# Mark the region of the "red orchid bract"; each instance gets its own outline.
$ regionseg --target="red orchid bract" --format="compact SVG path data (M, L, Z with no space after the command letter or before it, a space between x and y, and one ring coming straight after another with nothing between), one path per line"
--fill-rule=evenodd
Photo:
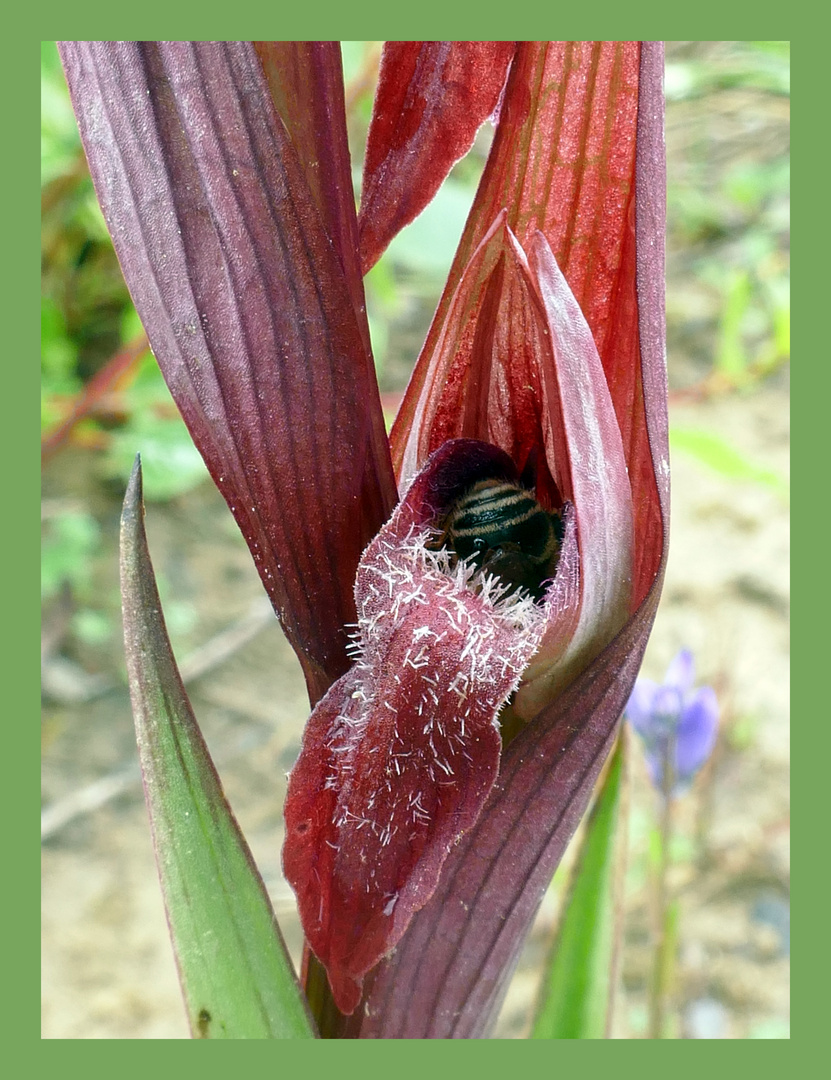
M333 686L312 713L297 764L292 771L286 803L285 874L297 893L303 926L313 951L325 963L338 1007L349 1014L359 1004L362 976L399 941L413 915L435 891L442 865L451 847L476 821L497 776L501 750L498 715L540 643L550 611L554 618L576 598L562 596L552 587L543 606L461 561L452 566L447 550L431 548L432 526L465 489L483 478L519 479L510 457L489 444L467 439L445 442L416 478L391 518L361 557L355 587L358 615L355 666ZM566 525L561 562L576 565L573 520ZM566 571L557 578L564 583L573 577Z
M352 202L339 52L336 43L70 43L62 43L62 57L97 191L129 286L170 389L247 541L273 604L304 668L314 711L289 785L285 861L310 947L329 972L334 1001L313 958L307 963L306 989L324 1034L354 1037L469 1037L486 1033L537 904L590 797L637 672L659 598L667 547L668 479L663 304L664 169L661 47L643 42L387 43L371 125L360 217ZM399 228L419 212L497 106L493 145L450 276L387 443L372 365L361 278ZM435 529L455 499L479 477L516 479L564 523L559 560L538 601L506 591L435 545Z

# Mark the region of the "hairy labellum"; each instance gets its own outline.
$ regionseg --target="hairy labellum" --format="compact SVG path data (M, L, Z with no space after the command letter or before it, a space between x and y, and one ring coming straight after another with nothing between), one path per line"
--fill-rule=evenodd
M428 463L389 522L365 551L357 573L355 593L358 613L354 667L331 688L312 713L297 764L291 774L286 807L285 874L297 893L302 923L310 946L326 967L338 1008L350 1013L360 1000L362 976L397 943L415 912L433 895L443 862L455 841L475 823L498 774L501 749L498 716L543 637L549 599L541 603L446 549L435 550L430 527L437 469Z

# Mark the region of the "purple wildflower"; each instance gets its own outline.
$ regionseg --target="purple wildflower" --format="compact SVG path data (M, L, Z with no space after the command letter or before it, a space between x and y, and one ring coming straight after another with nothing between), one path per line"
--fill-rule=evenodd
M682 650L670 664L663 684L658 684L648 679L638 679L625 709L626 716L644 743L650 776L657 789L674 796L687 791L694 776L707 760L714 747L718 728L718 704L714 690L706 685L693 690L694 662L690 650ZM670 777L665 779L666 763L671 763Z

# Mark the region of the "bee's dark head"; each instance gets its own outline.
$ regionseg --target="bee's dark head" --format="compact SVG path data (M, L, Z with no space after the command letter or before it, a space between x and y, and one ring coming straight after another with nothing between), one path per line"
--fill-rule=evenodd
M551 574L546 574L538 561L530 558L515 545L508 543L497 548L484 550L481 565L482 571L496 577L503 583L514 589L527 591L535 601L540 601L543 597L545 590L542 583Z

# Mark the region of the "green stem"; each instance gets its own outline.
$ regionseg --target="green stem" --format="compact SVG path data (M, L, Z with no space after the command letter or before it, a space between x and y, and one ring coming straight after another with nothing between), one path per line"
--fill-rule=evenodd
M666 1017L667 1006L673 974L676 938L675 930L677 914L670 893L668 877L673 821L673 803L674 770L670 767L674 756L674 746L672 746L665 765L663 790L661 794L661 814L657 838L658 849L654 863L653 961L649 994L649 1019L648 1038L660 1039L665 1037Z

